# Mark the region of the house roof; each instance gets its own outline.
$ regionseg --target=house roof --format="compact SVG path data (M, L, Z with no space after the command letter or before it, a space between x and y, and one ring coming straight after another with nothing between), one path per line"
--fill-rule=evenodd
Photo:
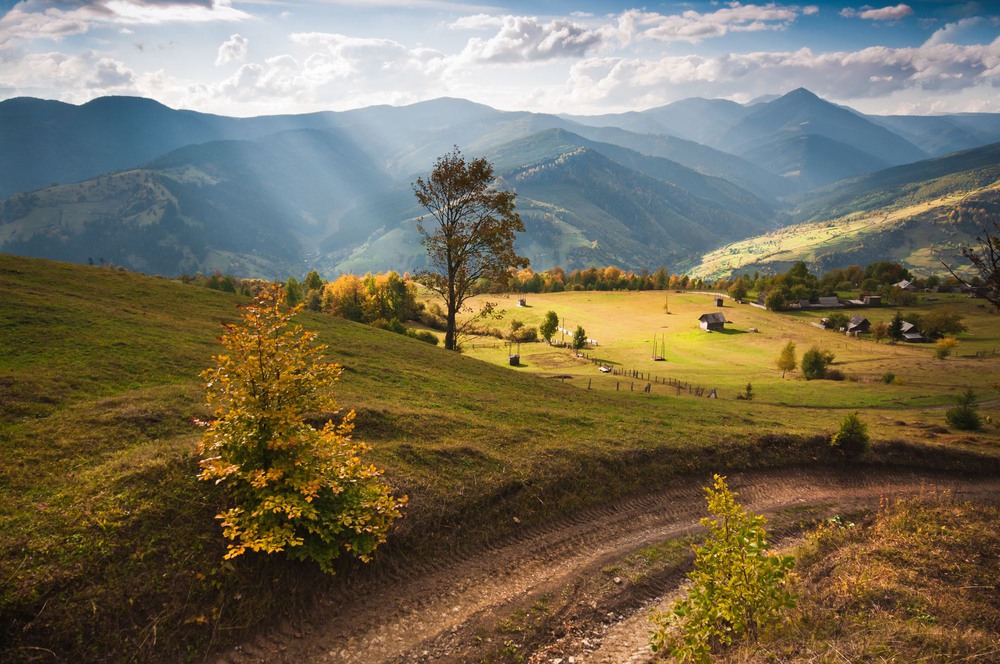
M699 318L700 321L710 323L725 323L726 319L725 314L717 312L702 314Z
M850 326L862 325L868 322L867 318L856 314L851 317L850 322Z
M901 328L901 332L905 334L908 333L915 333L919 334L919 333L916 327L913 323L907 321L903 321Z
M834 296L829 296L827 297L819 297L818 302L821 306L828 307L839 307L840 303L838 298Z

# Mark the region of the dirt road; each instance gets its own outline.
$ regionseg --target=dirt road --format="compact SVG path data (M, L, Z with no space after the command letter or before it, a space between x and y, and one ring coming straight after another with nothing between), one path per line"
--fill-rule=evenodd
M647 662L648 610L676 591L683 578L680 568L662 570L658 576L638 582L608 575L627 556L651 544L696 533L706 509L702 489L710 477L682 481L665 490L574 515L541 528L528 529L507 543L470 554L454 553L364 587L350 587L324 599L309 623L283 624L216 658L220 664L244 664L250 662L345 662L371 664L383 662L474 662L516 650L531 662ZM775 532L791 536L797 522L877 506L880 499L950 491L955 498L1000 502L1000 478L970 479L914 470L784 470L730 474L729 483L747 509L767 515Z

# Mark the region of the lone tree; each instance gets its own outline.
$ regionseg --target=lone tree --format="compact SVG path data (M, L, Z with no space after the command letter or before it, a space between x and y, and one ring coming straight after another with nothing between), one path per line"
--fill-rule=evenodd
M782 378L784 378L787 371L794 371L797 365L797 362L795 352L796 347L794 341L789 341L782 350L776 362L778 367L782 372Z
M515 233L525 231L522 220L515 211L516 194L493 187L493 166L482 157L467 162L456 146L451 152L437 159L428 179L418 178L412 185L417 201L429 212L418 221L417 228L428 254L430 269L419 273L419 280L443 299L446 306L445 349L455 350L457 346L456 316L472 293L471 288L480 278L500 283L506 281L509 269L527 267L529 260L516 254L514 248Z
M551 344L551 340L558 328L558 315L553 310L546 313L545 318L539 328L540 333L547 343Z
M969 260L978 273L978 277L982 280L981 290L984 296L1000 314L1000 222L992 221L984 226L983 232L976 239L977 245L967 245L962 248L962 255ZM970 286L974 285L954 272L950 266L944 264L950 273L963 284Z
M573 349L578 351L583 349L587 344L587 336L583 326L577 326L572 339L572 345Z
M361 459L368 446L351 439L353 411L317 430L306 419L307 414L337 411L332 388L342 368L323 359L324 347L314 344L317 335L289 322L303 305L283 310L285 294L280 286L273 285L262 290L252 303L243 308L242 323L227 325L221 340L226 352L214 358L218 365L204 372L207 400L216 411L198 446L202 478L225 486L232 506L220 515L224 535L230 542L225 559L234 558L249 550L268 553L285 552L290 558L315 560L323 570L332 573L334 561L343 553L365 561L385 537L406 498L395 498L380 477L381 471Z

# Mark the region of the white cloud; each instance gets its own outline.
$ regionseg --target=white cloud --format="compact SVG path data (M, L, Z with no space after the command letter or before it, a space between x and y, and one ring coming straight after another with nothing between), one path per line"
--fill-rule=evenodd
M462 16L447 26L454 30L483 30L497 28L503 25L504 19L502 16L498 16L482 13L474 15Z
M615 57L585 59L573 66L562 100L552 105L584 104L596 107L614 104L623 109L664 103L691 96L727 97L745 101L762 94L784 91L803 86L829 99L841 100L864 99L890 95L899 91L917 89L927 92L947 92L975 87L1000 85L1000 42L999 38L989 45L959 46L951 44L927 45L916 48L871 47L854 52L815 53L807 48L785 52L764 52L710 56L688 55L649 60Z
M446 86L444 79L447 75L443 54L433 49L408 48L393 40L361 38L332 33L296 33L289 37L300 55L283 54L268 58L262 63L245 63L235 73L219 83L197 86L187 96L191 104L222 110L238 105L241 115L256 111L268 113L353 107L365 103L406 103L419 100L431 92L440 95Z
M814 15L818 14L820 10L818 6L814 5L809 5L811 6L806 6L802 8L802 15Z
M215 65L219 66L233 62L245 62L249 44L249 39L239 34L234 34L219 47Z
M925 43L925 46L932 46L947 43L957 43L967 30L976 26L982 22L982 18L974 17L972 18L964 18L956 22L951 23L947 23L944 27L937 30L931 35Z
M106 90L112 89L131 88L136 83L137 77L134 71L125 66L123 62L109 58L102 58L98 62L92 76L88 79L86 84L88 88Z
M691 9L678 14L666 15L635 10L629 10L622 15L622 22L631 26L642 38L668 42L681 41L697 43L709 38L722 36L734 32L744 32L785 29L797 19L800 10L793 6L780 6L773 3L765 5L744 4L732 2L726 6L710 13L700 13ZM816 13L818 7L803 8L802 13Z
M230 0L70 0L60 3L54 3L48 0L25 0L16 5L0 19L0 47L8 47L15 44L42 39L58 41L67 37L85 33L98 27L148 25L157 25L169 23L198 23L220 21L241 21L250 19L251 15L232 7Z
M855 17L868 20L879 21L897 21L905 17L913 14L912 7L901 3L894 6L889 6L881 8L873 8L869 6L864 6L859 9L845 8L841 10L840 15L847 18L851 18Z
M457 61L475 63L510 63L543 61L564 57L580 57L600 45L605 39L602 33L575 22L559 19L544 23L533 17L504 16L496 34L489 39L471 38Z

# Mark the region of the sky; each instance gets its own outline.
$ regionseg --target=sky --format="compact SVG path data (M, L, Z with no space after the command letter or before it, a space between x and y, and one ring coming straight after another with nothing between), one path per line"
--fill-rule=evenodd
M150 97L172 107L236 116L342 110L378 104L402 105L444 96L464 98L500 109L588 115L648 109L690 97L725 98L742 103L804 87L833 102L875 114L926 114L960 112L1000 112L1000 2L931 0L866 4L855 2L613 2L605 0L547 0L499 2L467 0L0 0L0 99L31 96L79 104L107 94Z

